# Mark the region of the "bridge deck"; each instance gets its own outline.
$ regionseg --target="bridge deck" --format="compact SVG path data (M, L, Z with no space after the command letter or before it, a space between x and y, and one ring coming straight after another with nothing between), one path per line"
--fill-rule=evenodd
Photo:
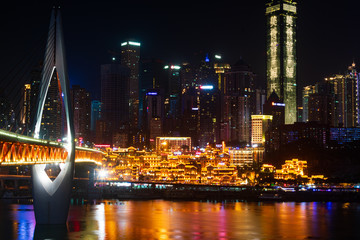
M0 130L0 165L28 165L50 163L60 163L66 161L67 155L66 144L60 142L40 139L30 137L2 130ZM103 153L97 150L83 147L76 147L75 162L89 162L100 163L103 157Z

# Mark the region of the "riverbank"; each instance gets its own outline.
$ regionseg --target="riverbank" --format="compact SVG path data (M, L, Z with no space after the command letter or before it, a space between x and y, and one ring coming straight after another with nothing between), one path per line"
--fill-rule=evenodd
M132 183L127 185L123 184L119 186L114 185L110 186L109 185L90 188L85 191L74 191L72 196L76 198L93 199L108 199L131 200L161 199L170 200L220 200L259 201L281 201L304 202L360 202L360 194L359 189L349 188L312 188L308 189L300 188L262 187L256 186L227 186L205 185L177 184L147 183Z
M77 199L95 200L104 199L133 200L148 200L153 199L176 200L218 200L261 201L275 201L308 202L360 202L360 193L359 189L351 188L311 188L307 189L301 188L261 187L257 186L228 186L206 185L176 184L154 183L120 183L122 184L104 185L75 185L72 194L72 198ZM5 199L32 199L31 192L31 188L19 190L11 189L0 191L0 198Z

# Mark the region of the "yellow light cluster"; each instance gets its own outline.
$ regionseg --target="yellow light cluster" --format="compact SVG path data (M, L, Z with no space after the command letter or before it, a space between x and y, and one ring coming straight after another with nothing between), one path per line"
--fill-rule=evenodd
M276 170L275 175L275 179L294 180L299 176L304 177L302 178L307 178L306 172L307 170L307 161L303 160L295 159L291 159L293 160L286 160L281 169Z
M290 78L294 78L295 74L295 59L293 50L294 48L294 40L293 36L294 32L293 21L293 17L291 16L286 16L286 53L287 57L286 62L286 77Z
M278 59L277 53L278 51L278 41L277 22L277 16L271 16L270 19L270 79L273 80L277 79L279 76L279 70L277 65ZM271 89L275 89L275 85L271 85L274 83L272 81L270 87Z
M244 179L238 177L237 167L231 164L228 158L211 156L210 152L209 153L198 157L191 155L169 155L165 158L161 155L151 155L119 156L118 160L118 165L115 167L117 175L121 180L132 181L162 181L175 183L208 184L231 184L238 185L244 182Z

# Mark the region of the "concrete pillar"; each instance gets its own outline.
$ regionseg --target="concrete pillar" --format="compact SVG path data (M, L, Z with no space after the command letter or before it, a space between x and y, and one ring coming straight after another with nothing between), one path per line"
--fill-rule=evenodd
M50 180L45 171L46 164L33 165L32 170L33 194L34 212L35 214L36 224L66 224L70 202L71 193L72 187L72 182L74 169L73 167L74 163L70 162L66 162L61 168L61 172L54 181Z

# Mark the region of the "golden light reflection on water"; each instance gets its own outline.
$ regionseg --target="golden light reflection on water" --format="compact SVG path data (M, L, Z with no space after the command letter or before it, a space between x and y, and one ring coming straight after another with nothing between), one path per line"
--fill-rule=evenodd
M360 239L360 235L356 230L360 223L360 204L354 203L284 203L210 202L180 202L156 200L152 201L106 201L95 204L71 205L68 227L56 229L56 233L46 228L35 228L35 224L31 205L12 205L6 217L0 218L1 223L0 230L3 236L9 236L3 239L28 239L33 233L36 240L38 236L45 236L50 233L51 239L160 239L164 240L173 239L307 239L311 238L320 239L334 239L341 236L341 239Z
M93 218L87 217L84 224L86 225L85 232L94 232L94 221L96 222L98 239L212 239L234 239L243 238L260 239L264 237L272 238L276 236L283 239L302 239L307 237L317 236L317 228L314 228L313 222L317 215L315 214L311 203L254 203L232 202L228 203L200 202L175 202L158 200L156 201L138 201L108 202L97 205L91 206ZM316 220L319 228L322 221Z
M90 214L83 223L86 227L83 232L90 232L95 233L94 226L96 226L97 233L83 236L96 236L100 239L225 239L299 239L314 238L325 239L330 238L329 227L334 225L329 222L329 217L340 208L342 212L353 206L336 204L336 208L328 203L257 203L235 202L177 202L157 200L153 201L113 201L91 206L86 208ZM72 209L83 208L83 206L73 206ZM76 232L70 232L69 236L74 237ZM79 218L83 218L83 213ZM356 219L360 224L360 219Z

